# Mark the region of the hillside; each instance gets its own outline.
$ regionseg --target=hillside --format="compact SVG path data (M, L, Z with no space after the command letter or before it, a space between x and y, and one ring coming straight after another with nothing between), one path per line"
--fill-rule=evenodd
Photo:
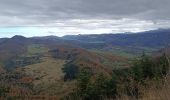
M21 36L15 36L11 38L7 38L1 43L0 48L0 54L1 62L0 71L2 74L3 72L2 77L7 77L5 76L9 74L11 78L12 77L17 78L18 82L23 82L24 81L29 82L25 84L27 84L32 86L33 87L28 87L30 92L29 95L32 96L32 94L36 94L36 96L41 95L41 97L43 97L42 95L45 94L50 95L54 95L58 97L60 97L67 94L74 88L75 82L74 80L68 81L64 81L65 73L63 72L63 68L67 65L72 65L79 66L79 69L85 68L89 68L94 74L99 73L110 74L111 70L115 68L114 64L118 63L116 62L123 63L121 62L126 63L121 65L121 67L127 67L128 63L125 62L127 62L127 58L122 57L115 55L108 55L107 53L103 53L102 55L96 52L82 48L81 49L79 45L75 45L73 41L69 42L65 40L56 38L57 37L40 37L28 38ZM23 88L23 86L17 88L21 88L21 92ZM16 79L13 79L14 83L15 84ZM17 71L17 75L15 75L16 70ZM11 88L13 92L15 89ZM11 74L13 75L15 76L11 76ZM114 65L109 65L112 64ZM14 94L17 95L19 94Z
M64 37L49 36L45 37L34 37L28 38L21 36L15 36L11 38L4 38L0 39L0 67L1 81L7 83L11 80L11 84L3 84L6 88L12 85L15 87L10 87L14 97L19 95L22 90L24 93L29 90L28 94L30 98L44 98L46 97L58 99L69 94L76 86L76 82L77 76L83 68L88 69L93 76L92 79L96 79L98 74L102 74L107 76L107 77L111 78L114 71L118 71L120 75L119 70L128 75L131 64L135 58L142 54L144 50L149 55L162 55L163 51L169 56L169 48L165 49L160 49L169 46L170 40L169 30L156 30L152 31L133 34L112 34L90 35L64 36ZM120 78L121 82L125 80ZM18 91L16 95L14 91Z
M92 69L94 73L99 72L97 71L102 72L108 72L106 73L110 72L110 68L112 69L115 67L113 66L109 68L106 64L105 66L104 61L113 62L117 62L115 61L120 62L127 61L127 59L122 57L111 55L105 55L107 54L102 55L96 54L98 53L88 51L84 49L78 48L62 47L57 47L59 48L49 51L54 58L69 60L68 61L69 64L73 64L78 66L85 67Z

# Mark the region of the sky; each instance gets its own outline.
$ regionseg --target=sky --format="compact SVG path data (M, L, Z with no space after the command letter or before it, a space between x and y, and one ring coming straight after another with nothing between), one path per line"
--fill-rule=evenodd
M89 34L113 33L135 32L138 32L158 29L161 28L170 28L170 0L0 0L0 37L11 37L15 35L21 35L29 37L36 36L44 36L51 35L62 36L66 35Z

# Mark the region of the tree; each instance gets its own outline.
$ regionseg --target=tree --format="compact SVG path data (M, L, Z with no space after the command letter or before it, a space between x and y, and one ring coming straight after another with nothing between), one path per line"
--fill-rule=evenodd
M140 60L140 66L141 66L143 70L144 78L153 78L154 76L153 70L154 66L153 67L154 64L151 57L150 57L145 54L143 54Z
M88 87L90 83L90 80L92 75L88 69L84 68L80 71L80 72L77 79L77 91L82 98L85 99L88 97L88 91L87 91L89 87Z
M112 98L112 99L116 97L117 93L117 78L113 73L111 79L106 81L106 94L108 98Z
M117 84L115 79L117 78L113 77L110 80L108 77L101 73L101 74L96 75L96 77L92 79L91 78L91 74L86 70L82 70L79 75L78 79L77 80L78 82L77 89L79 94L83 100L103 100L107 98L113 98L111 99L115 98L115 97L117 93L117 89L116 84Z
M144 76L143 69L141 65L140 60L136 60L135 62L134 60L132 67L131 68L131 72L132 76L135 81L142 82L144 78Z
M169 70L169 59L166 55L165 52L160 58L159 56L157 63L156 61L157 69L155 69L156 71L154 72L158 74L155 76L158 76L162 77L168 74Z
M0 86L0 97L6 97L6 93L10 92L9 91L9 89L3 86Z
M91 86L93 87L88 90L92 89L91 90L91 94L90 98L93 98L93 100L102 100L107 97L107 93L108 85L107 87L108 82L109 82L107 77L105 76L103 75L105 74L101 74L97 75L97 76L94 82Z
M76 78L79 72L79 70L78 66L71 64L66 64L63 69L62 69L65 74L64 78L65 82L67 80L71 80Z
M144 52L142 56L141 57L141 58L135 60L132 65L131 69L132 75L134 79L135 80L139 82L142 82L144 79L149 78L150 78L150 79L154 77L154 69L155 69L153 60L152 59L152 58L146 55L145 54Z

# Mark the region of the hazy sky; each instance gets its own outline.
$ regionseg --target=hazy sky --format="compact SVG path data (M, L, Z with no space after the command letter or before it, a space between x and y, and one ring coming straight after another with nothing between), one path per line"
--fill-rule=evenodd
M0 0L0 37L9 37L14 35L35 36L39 36L54 35L61 36L69 34L90 34L109 33L132 32L137 32L156 29L161 28L170 28L170 0Z

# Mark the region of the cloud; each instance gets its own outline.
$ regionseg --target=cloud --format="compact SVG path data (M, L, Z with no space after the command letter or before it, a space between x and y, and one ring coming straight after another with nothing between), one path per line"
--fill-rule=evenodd
M38 30L38 29L43 30L38 27L45 27L43 31L38 31L42 34L48 33L55 34L56 30L60 30L59 32L66 35L66 32L73 33L100 33L114 32L135 31L133 32L147 30L159 28L170 28L169 19L170 21L170 0L112 0L56 0L0 0L0 33L2 28L9 27L17 28L21 30L27 28L31 30L30 27L37 28L33 30ZM23 32L23 34L25 33L27 32Z
M147 21L134 19L129 19L126 18L117 20L119 19L114 20L108 19L90 19L82 20L78 19L68 20L64 20L56 21L55 23L51 23L47 25L37 26L36 27L32 26L26 26L8 27L0 27L0 33L4 33L0 35L0 37L4 37L4 36L8 35L8 37L10 37L14 35L23 35L28 37L35 36L40 36L55 35L60 36L72 34L91 34L110 33L114 33L133 32L138 32L152 30L160 28L169 28L170 22L170 21L163 20L159 20L158 22ZM7 33L11 33L12 34L7 34ZM6 35L4 35L5 33Z

